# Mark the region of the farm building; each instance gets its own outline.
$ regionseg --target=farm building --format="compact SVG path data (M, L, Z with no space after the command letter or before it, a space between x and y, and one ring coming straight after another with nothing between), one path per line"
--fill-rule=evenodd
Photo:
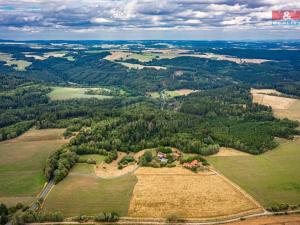
M166 158L167 156L167 154L160 152L158 152L157 155L160 159Z
M183 164L183 167L188 168L195 168L200 166L200 162L199 164L198 160L193 160L192 162L186 163Z

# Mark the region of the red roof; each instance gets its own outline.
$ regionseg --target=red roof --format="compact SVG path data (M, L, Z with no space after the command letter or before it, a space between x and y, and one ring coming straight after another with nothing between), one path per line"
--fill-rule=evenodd
M198 160L193 160L192 162L188 163L184 163L183 166L189 168L195 167L199 165L198 162Z

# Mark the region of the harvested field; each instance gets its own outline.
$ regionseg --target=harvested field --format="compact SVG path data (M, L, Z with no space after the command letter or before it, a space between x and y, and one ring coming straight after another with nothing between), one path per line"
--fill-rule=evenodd
M242 156L245 155L243 156L251 155L245 152L239 151L235 149L231 148L223 147L221 147L218 153L215 154L210 156L210 157L223 156Z
M270 106L275 110L286 110L297 100L295 99L283 97L275 96L264 94L253 94L253 101L260 104Z
M274 89L257 89L251 88L251 93L254 94L273 94L278 95L282 94L281 92L277 91Z
M141 62L149 62L156 58L157 59L171 59L180 56L179 54L170 53L165 54L161 53L155 53L147 52L139 53L120 51L110 51L111 55L105 57L105 59L112 61L121 60L123 61L129 59L135 59Z
M111 53L110 51L111 55L106 56L104 59L108 60L113 61L120 59L126 59L132 54L128 52L118 51L111 51Z
M135 173L138 179L138 181L134 189L133 195L127 216L141 218L165 218L170 215L174 214L180 217L187 218L207 218L224 217L235 214L240 214L261 211L260 207L251 199L247 197L235 187L231 185L228 181L214 172L210 171L194 173L181 167L167 168L155 169L157 168L144 168L138 169Z
M68 52L62 51L59 51L55 52L50 52L44 53L44 57L46 58L53 57L59 58L63 58Z
M43 174L43 170L47 156L58 149L62 145L68 142L68 140L64 140L62 136L64 129L52 129L36 130L32 129L17 138L6 141L0 143L0 152L1 156L0 161L0 201L9 204L15 204L20 201L27 205L42 188L45 182L45 179Z
M286 97L274 96L266 94L260 94L259 91L261 90L253 89L251 91L253 97L253 101L260 104L264 105L271 106L273 110L275 116L279 118L287 118L292 120L296 120L300 121L300 100L298 99L288 98ZM267 91L267 93L269 92L270 93L272 91Z

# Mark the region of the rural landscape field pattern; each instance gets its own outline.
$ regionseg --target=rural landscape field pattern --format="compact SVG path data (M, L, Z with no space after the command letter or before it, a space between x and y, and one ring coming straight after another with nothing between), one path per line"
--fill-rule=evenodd
M97 221L135 220L142 221L188 221L192 222L219 221L256 215L267 215L284 211L297 211L300 207L300 67L300 44L296 42L264 42L146 41L30 41L26 42L0 41L0 202L9 208L9 217L14 223L27 222L39 222L44 218L55 217L58 222L64 219L86 222L93 218Z

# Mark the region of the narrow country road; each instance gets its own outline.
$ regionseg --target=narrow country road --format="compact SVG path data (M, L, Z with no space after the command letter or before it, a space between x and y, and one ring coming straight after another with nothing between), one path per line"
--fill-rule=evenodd
M37 197L37 200L41 198L45 199L45 198L48 194L54 185L55 185L54 180L52 180L47 183L47 184ZM38 204L35 202L31 205L30 209L32 210L36 210L38 208Z
M41 198L45 199L45 198L48 194L54 185L55 185L54 180L52 180L47 183L47 184L39 194L36 199L37 200ZM31 210L35 210L38 209L38 205L35 201L31 206L30 208ZM12 221L9 221L9 222L5 224L8 225L12 225Z

